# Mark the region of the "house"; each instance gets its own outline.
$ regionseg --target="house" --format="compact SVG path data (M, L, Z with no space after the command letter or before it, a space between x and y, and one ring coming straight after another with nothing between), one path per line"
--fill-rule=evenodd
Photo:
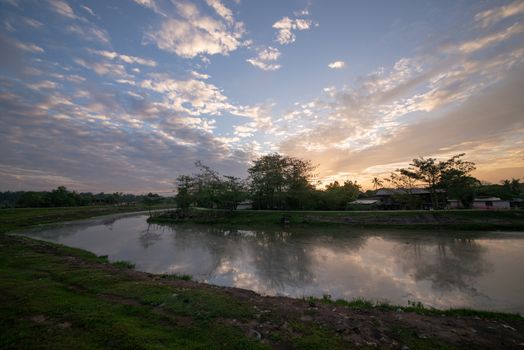
M509 209L511 208L509 200L504 200L498 197L488 197L484 198L475 198L473 202L472 207L476 209Z
M380 201L379 199L358 199L354 201L352 201L347 203L346 209L351 210L374 210L379 209Z
M449 199L447 202L447 208L450 209L459 209L463 208L463 206L460 200L456 199Z
M432 209L433 207L431 197L431 192L427 189L423 188L391 189L383 188L376 191L375 196L373 196L368 199L375 199L381 202L377 205L382 209ZM435 192L437 196L438 208L444 208L446 201L446 191L442 189L436 189Z
M247 200L239 203L236 208L238 210L247 210L252 209L253 204L252 201Z

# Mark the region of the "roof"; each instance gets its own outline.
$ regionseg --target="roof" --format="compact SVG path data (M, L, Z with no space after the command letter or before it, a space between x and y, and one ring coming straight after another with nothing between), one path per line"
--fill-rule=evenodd
M476 202L493 201L509 201L507 200L502 200L501 198L497 197L487 197L483 198L475 198L474 201Z
M370 205L375 204L381 201L377 199L358 199L349 203L352 204L357 204Z
M382 188L377 191L375 195L378 196L391 196L395 194L413 194L417 195L424 194L428 194L432 193L427 189L423 188L400 189L392 189ZM435 192L440 193L445 193L445 190L441 189L436 189Z

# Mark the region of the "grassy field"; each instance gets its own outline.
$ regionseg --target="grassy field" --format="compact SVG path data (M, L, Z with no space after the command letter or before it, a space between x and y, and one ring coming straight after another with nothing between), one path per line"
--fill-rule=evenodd
M152 210L170 208L174 205L160 205L154 206L136 205L134 206L91 206L73 207L51 208L26 208L0 209L0 233L7 232L41 224L77 220L98 216L121 213Z
M363 300L346 301L308 298L264 297L246 290L220 287L194 282L187 276L155 275L135 271L132 263L123 261L111 262L86 251L18 236L0 234L0 349L300 349L396 348L423 349L518 348L524 341L524 320L520 315L460 309L450 310L428 309L419 304L397 306ZM14 231L33 225L125 211L117 207L89 208L24 209L1 212L1 222L10 228L1 231ZM242 212L243 218L235 222L260 222L260 217L278 222L282 214L277 212ZM333 218L345 213L315 213ZM311 213L294 213L293 221Z
M81 250L16 236L0 235L0 349L295 349L400 348L404 345L410 349L513 348L524 341L524 319L518 315L467 310L452 310L442 311L426 309L419 305L400 307L361 300L351 302L333 301L329 299L293 299L282 297L263 297L249 291L232 288L224 288L188 281L185 277L152 275L132 270L132 265L123 262L111 263L106 259Z
M524 230L524 210L500 211L466 210L418 211L267 211L245 210L230 212L217 210L193 209L189 218L182 220L210 224L247 225L257 225L280 224L283 217L288 219L290 225L305 224L311 225L346 224L369 227L381 227L414 228L480 230ZM165 222L171 222L179 220L171 211L156 216L151 220L158 223Z

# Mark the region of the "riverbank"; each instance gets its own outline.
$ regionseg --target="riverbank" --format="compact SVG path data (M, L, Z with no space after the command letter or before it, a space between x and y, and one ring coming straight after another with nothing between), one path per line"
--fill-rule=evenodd
M40 208L24 208L0 209L0 234L33 226L59 222L78 220L85 219L93 217L113 214L155 210L173 208L173 205L156 205L152 206L140 205L134 205L130 206L95 206Z
M0 235L0 349L66 348L87 349L108 348L151 349L175 348L252 349L319 349L374 348L399 349L405 346L411 349L449 349L458 348L497 349L520 348L524 340L524 319L519 315L468 310L437 311L416 305L403 307L359 301L348 302L312 299L294 299L283 297L265 297L246 290L220 287L189 281L185 277L152 275L131 269L132 265L120 262L111 263L105 258L77 249L16 236Z
M283 223L291 225L324 225L328 224L349 225L364 227L374 227L430 229L477 230L524 230L524 211L520 210L491 211L471 210L413 211L292 211L240 210L231 212L221 210L191 209L188 214L182 216L176 211L170 211L156 215L150 218L150 222L159 223L191 222L209 224L236 225L279 225Z

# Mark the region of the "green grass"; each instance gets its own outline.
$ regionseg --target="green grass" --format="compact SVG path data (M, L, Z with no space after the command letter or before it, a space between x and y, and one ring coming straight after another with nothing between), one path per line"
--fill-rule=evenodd
M0 233L10 232L32 226L50 223L77 220L98 216L120 213L139 211L145 211L151 209L157 209L172 208L172 205L162 205L149 207L142 205L134 206L92 206L74 207L52 208L26 208L0 209Z
M152 279L140 280L121 273L102 258L86 252L47 243L34 243L27 239L18 237L0 236L2 251L0 255L0 349L96 349L100 348L143 349L262 349L267 346L245 336L239 329L218 321L218 319L242 319L252 314L250 306L239 302L223 293L216 293L210 290L179 288L157 283ZM92 264L101 264L106 268L94 269Z
M288 217L291 225L345 225L349 224L366 227L387 227L425 229L495 230L524 230L524 211L520 210L491 211L475 210L452 210L430 211L417 210L411 211L267 211L245 210L230 212L218 210L198 209L192 209L190 218L184 221L208 224L216 224L236 226L241 225L279 225L283 216ZM157 223L179 222L168 212L154 216L151 221Z
M463 308L437 309L424 306L422 303L414 301L408 301L408 306L394 305L384 301L375 301L362 298L357 298L348 301L341 299L334 300L328 295L326 295L321 298L310 297L306 299L311 306L317 303L326 303L358 310L375 309L386 311L392 311L413 312L419 314L431 316L476 317L487 319L504 320L524 320L524 318L520 314L512 313L506 313Z
M190 281L192 280L192 276L187 274L162 274L158 276L160 277L168 280L181 280Z
M116 261L112 262L112 265L119 268L124 269L133 269L135 268L135 264L131 262L122 260L120 261Z

